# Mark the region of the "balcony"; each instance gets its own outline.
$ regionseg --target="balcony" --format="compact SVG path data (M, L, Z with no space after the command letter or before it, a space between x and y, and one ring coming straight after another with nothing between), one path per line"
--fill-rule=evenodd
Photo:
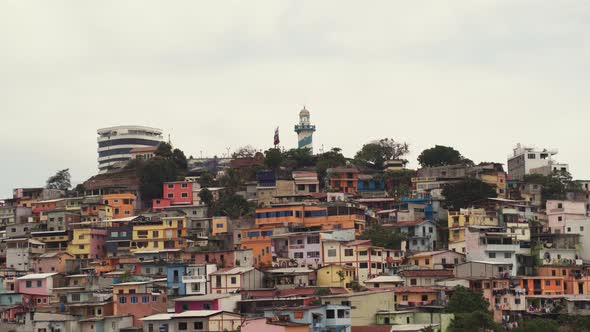
M294 245L289 245L289 250L298 249L304 249L305 247L305 245L303 244L298 244Z
M182 281L183 283L187 283L206 282L206 277L202 275L194 275L190 276L182 276Z

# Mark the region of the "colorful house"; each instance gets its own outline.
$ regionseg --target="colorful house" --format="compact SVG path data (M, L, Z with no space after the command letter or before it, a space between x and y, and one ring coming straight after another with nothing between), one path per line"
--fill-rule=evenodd
M219 310L231 312L234 312L237 307L237 303L241 300L241 294L208 294L206 295L202 295L183 297L174 300L174 308L176 313L179 313L190 310Z
M359 170L355 167L339 167L335 168L329 168L327 171L327 175L329 187L329 190L337 192L343 192L347 194L357 194L358 188L358 182Z
M74 228L72 231L72 239L67 249L68 253L74 256L78 259L97 259L105 257L105 246L107 234L106 228L88 228L81 226L85 228Z
M453 270L447 269L410 269L406 270L402 270L399 274L403 279L406 286L423 286L430 287L435 285L439 281L446 279L453 278L454 274Z
M227 268L221 269L211 274L211 294L217 294L238 292L243 289L252 289L261 288L263 285L263 273L251 267L235 267L233 268Z
M443 305L444 292L442 289L430 287L399 287L395 288L392 288L395 294L396 307L418 307L432 305Z
M350 288L352 280L355 280L355 268L351 266L346 265L342 265L328 264L330 265L325 265L317 269L317 287L343 287Z
M100 203L84 203L81 207L81 222L96 222L100 221L113 219L113 210L111 206Z
M141 319L143 327L143 331L151 332L164 331L220 331L239 331L242 321L242 317L238 314L216 310L199 310L195 311L187 311L180 313L168 314L170 313L163 313L145 317Z
M395 307L394 294L390 288L386 290L376 290L330 295L321 296L321 300L322 304L341 304L349 306L354 309L350 313L353 326L359 326L374 325L376 320L376 313L380 311L394 311Z
M559 276L557 277L541 276L537 277L527 276L522 276L520 282L520 287L525 290L526 295L561 295L565 294L564 284L564 278Z
M165 182L163 185L163 198L170 200L171 205L188 205L193 204L193 182L179 181L173 182Z
M68 266L67 262L75 259L75 257L67 252L54 252L43 254L37 257L33 261L33 270L40 273L47 272L55 272L63 274L70 272Z
M346 305L328 304L322 305L311 305L298 307L294 308L290 307L279 307L265 310L264 315L266 318L287 317L289 321L301 324L307 324L311 330L342 332L351 332L351 307Z
M411 265L419 266L423 268L430 269L440 269L453 268L455 265L463 263L466 261L465 254L460 253L448 250L440 250L438 251L432 251L422 252L409 256L408 260Z
M162 249L182 249L187 247L187 239L186 241L187 232L186 225L187 221L187 217L164 217L159 221L146 221L136 222L133 226L133 232L130 250L132 252L161 250Z
M212 216L211 227L211 234L214 236L219 234L223 234L227 233L229 228L229 224L228 217L224 216L214 216L213 218Z
M113 291L113 301L114 305L113 310L113 315L133 315L134 326L138 327L142 326L141 318L151 315L167 312L166 279L160 279L138 282L129 282L114 284L112 285Z
M384 272L387 264L387 258L391 256L391 251L377 246L372 245L370 240L341 241L333 240L327 240L322 242L322 255L324 264L348 265L355 268L355 275L359 283L363 285L366 280L373 278Z
M59 287L63 284L63 277L57 273L33 273L22 277L16 278L17 284L16 291L22 294L25 305L38 306L46 306L50 305L50 298L53 293L52 289Z
M105 205L111 206L113 210L112 217L114 219L124 218L133 216L136 209L136 196L131 193L119 193L115 194L108 194L102 195L103 200Z

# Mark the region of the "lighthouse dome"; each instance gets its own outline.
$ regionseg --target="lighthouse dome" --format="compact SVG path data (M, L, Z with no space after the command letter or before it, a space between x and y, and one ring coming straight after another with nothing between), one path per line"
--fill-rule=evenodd
M302 117L309 117L310 113L305 107L304 105L304 108L300 111L299 116Z

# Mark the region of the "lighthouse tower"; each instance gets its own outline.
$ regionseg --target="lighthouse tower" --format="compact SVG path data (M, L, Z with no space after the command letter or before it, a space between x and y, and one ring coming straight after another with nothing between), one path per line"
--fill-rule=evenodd
M313 152L312 138L314 133L316 129L315 126L310 123L310 113L305 107L300 111L299 116L300 120L299 124L295 125L295 131L298 135L298 148L302 149L303 148L307 148Z

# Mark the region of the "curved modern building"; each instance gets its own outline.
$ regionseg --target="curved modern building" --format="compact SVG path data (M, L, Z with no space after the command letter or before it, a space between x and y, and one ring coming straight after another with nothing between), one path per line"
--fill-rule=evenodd
M106 172L113 164L131 159L130 151L135 148L156 146L163 141L162 130L160 129L142 126L118 126L98 129L98 168L101 173Z

